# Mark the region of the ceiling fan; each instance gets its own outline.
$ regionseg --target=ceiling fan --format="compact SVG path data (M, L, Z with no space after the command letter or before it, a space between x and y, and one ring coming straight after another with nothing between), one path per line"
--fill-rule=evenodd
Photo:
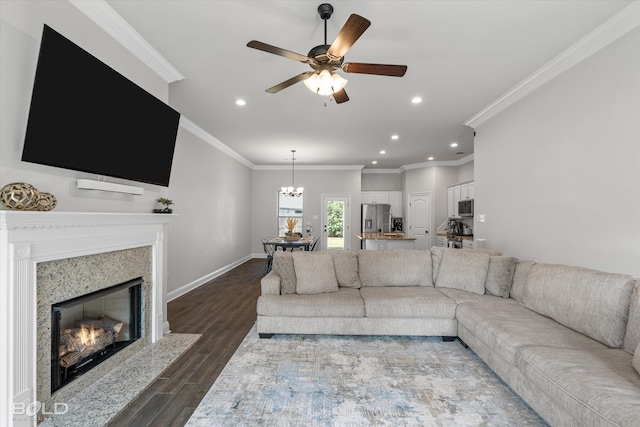
M337 104L350 100L344 89L347 81L334 71L340 69L347 73L354 73L387 76L403 77L407 69L407 65L398 65L344 62L344 55L371 24L369 20L356 14L350 16L331 45L327 45L327 21L333 13L333 6L325 2L318 7L318 13L324 21L324 44L312 48L306 56L270 45L259 41L253 40L248 43L248 47L285 57L300 62L308 64L314 71L306 71L265 90L269 93L276 93L302 80L310 90L321 95L332 95Z

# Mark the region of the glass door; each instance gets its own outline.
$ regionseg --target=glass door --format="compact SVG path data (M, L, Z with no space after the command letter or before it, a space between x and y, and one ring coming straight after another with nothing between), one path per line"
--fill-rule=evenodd
M322 250L335 251L350 251L349 212L349 196L339 196L323 195L323 223Z

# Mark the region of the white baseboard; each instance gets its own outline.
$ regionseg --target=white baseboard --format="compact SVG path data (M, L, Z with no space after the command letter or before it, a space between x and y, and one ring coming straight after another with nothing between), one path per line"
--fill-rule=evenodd
M217 270L191 282L173 291L167 292L167 303L187 293L208 282L225 273L247 261L254 257L250 255L240 259Z

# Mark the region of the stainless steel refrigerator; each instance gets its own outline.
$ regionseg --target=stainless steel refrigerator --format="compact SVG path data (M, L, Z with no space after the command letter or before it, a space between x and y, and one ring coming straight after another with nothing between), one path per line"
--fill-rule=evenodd
M362 221L361 228L361 232L366 233L375 233L380 229L382 232L387 233L391 231L389 226L391 221L390 204L362 204L361 209L361 217Z

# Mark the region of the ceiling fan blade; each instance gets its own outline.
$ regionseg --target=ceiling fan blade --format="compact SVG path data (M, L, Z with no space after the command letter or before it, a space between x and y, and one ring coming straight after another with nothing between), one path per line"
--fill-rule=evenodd
M315 72L309 71L310 72L305 72L291 78L274 86L270 88L266 89L266 92L271 93L276 93L298 82L305 80L311 76Z
M350 73L371 74L376 75L386 76L403 77L407 70L407 65L370 64L368 63L345 63L342 66L343 71Z
M333 92L333 97L336 103L338 104L349 101L349 97L347 96L346 91L343 89L339 91L334 93Z
M277 55L300 62L307 63L315 62L315 60L306 56L270 45L265 43L253 40L246 44L248 47L252 48Z
M371 22L365 18L356 14L352 14L348 19L345 24L336 37L328 51L328 54L337 57L343 57L350 48L371 24Z

